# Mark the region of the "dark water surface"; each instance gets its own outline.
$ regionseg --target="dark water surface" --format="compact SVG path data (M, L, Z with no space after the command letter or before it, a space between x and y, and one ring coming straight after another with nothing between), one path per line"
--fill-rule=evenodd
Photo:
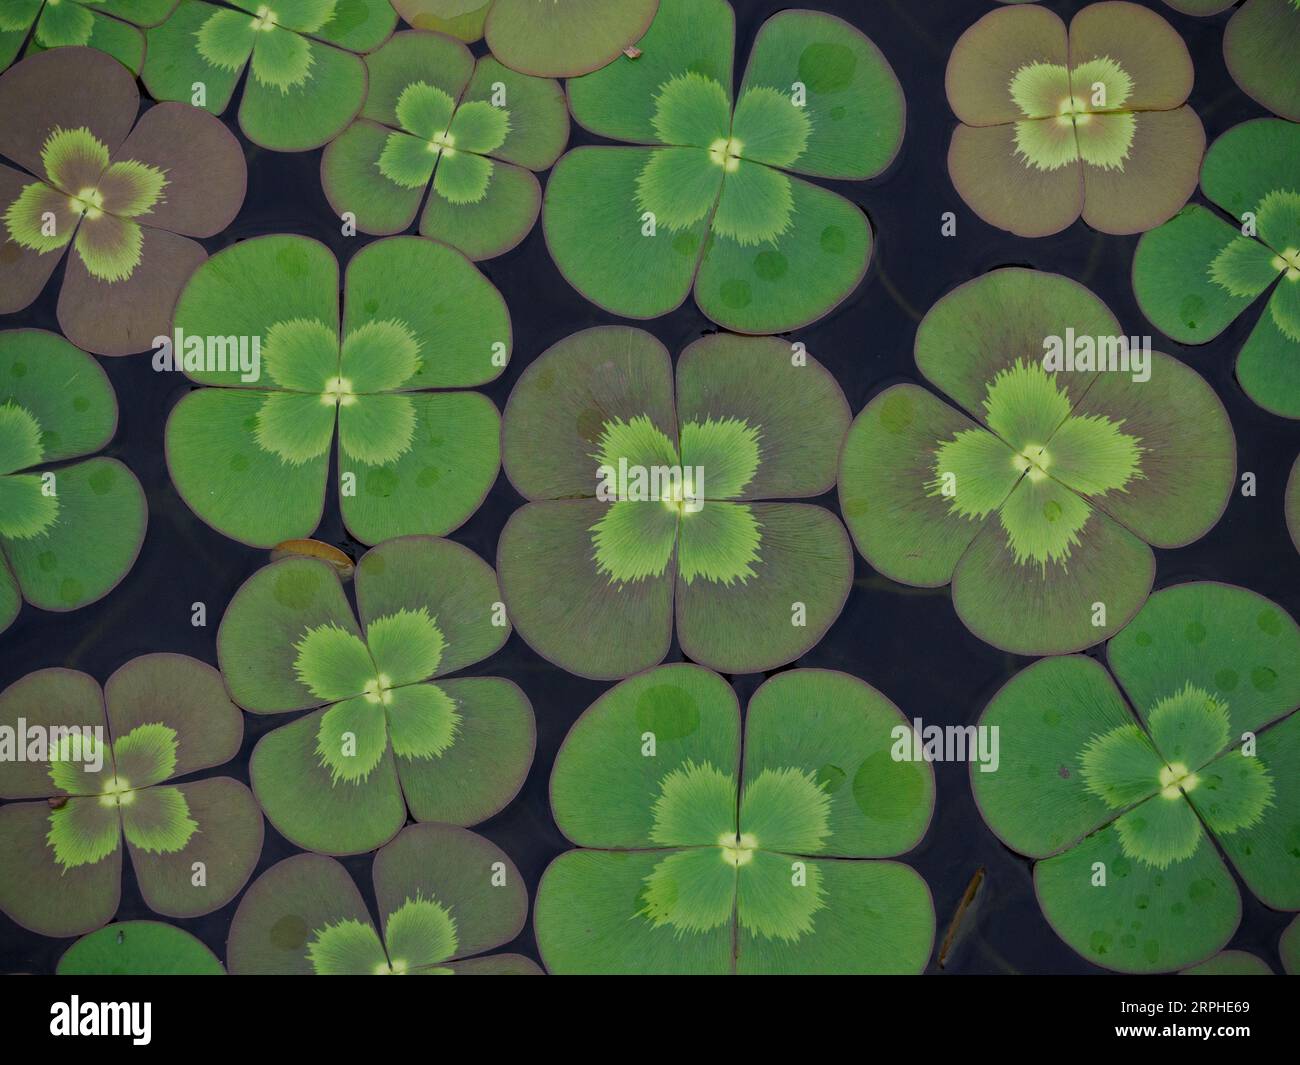
M1259 478L1255 499L1234 494L1221 521L1204 539L1176 551L1157 551L1156 587L1209 578L1246 586L1300 616L1300 564L1285 528L1282 502L1287 473L1300 445L1300 425L1264 413L1246 397L1233 376L1233 361L1264 303L1257 303L1212 344L1189 349L1164 339L1139 312L1129 278L1136 237L1102 236L1078 222L1057 237L1027 241L991 228L966 209L947 177L945 159L954 120L943 91L949 51L963 30L995 5L985 0L807 0L856 24L881 48L901 79L907 101L907 132L899 157L887 173L867 183L826 182L869 214L877 242L863 285L834 314L794 335L835 374L855 414L877 393L900 380L922 383L911 356L917 321L938 298L960 283L1002 265L1024 265L1072 276L1106 300L1127 333L1154 335L1154 346L1189 363L1211 383L1229 412L1238 441L1238 468ZM171 487L163 456L163 426L170 410L189 387L178 375L154 373L145 355L103 360L122 408L117 437L107 451L130 465L144 485L150 505L149 531L136 567L109 597L81 611L58 616L26 607L0 641L0 688L33 670L60 665L85 671L101 680L134 656L162 650L187 654L215 665L216 626L238 585L268 561L267 554L230 541L195 518ZM909 716L937 724L973 723L997 688L1031 661L1000 652L973 637L955 616L948 589L920 590L893 584L857 557L855 584L842 615L817 647L794 665L844 670L879 688ZM1077 955L1050 930L1034 898L1030 862L1008 851L988 830L973 804L965 765L939 764L935 818L921 845L905 857L929 882L938 916L937 944L975 870L986 869L982 901L942 972L1102 973ZM467 672L510 677L526 691L536 711L537 757L522 792L506 810L475 829L502 847L520 867L532 897L546 864L568 846L550 816L547 785L556 750L574 719L610 685L575 678L546 663L513 634L504 650ZM501 408L524 367L555 342L586 327L622 321L593 307L563 280L547 254L540 223L518 249L480 266L509 302L515 347L507 373L483 390ZM373 237L344 238L319 186L320 151L293 155L265 152L242 138L250 169L247 200L232 227L206 244L210 252L261 234L292 232L323 240L344 263ZM1205 20L1184 16L1155 0L1145 0L1183 35L1196 65L1192 103L1211 140L1238 122L1267 113L1235 87L1224 66L1220 41L1231 11ZM0 914L0 971L51 972L70 941L33 936ZM481 509L452 537L495 564L497 538L508 516L522 502L502 474ZM1279 972L1277 941L1290 916L1265 909L1239 882L1244 918L1229 947L1257 953ZM675 354L714 326L688 301L678 311L645 325ZM737 13L737 79L761 21L790 4L775 0L732 0ZM245 742L237 760L202 774L247 777L248 757L260 736L287 723L291 715L245 716ZM194 933L222 958L237 899L213 915L171 922ZM58 330L54 309L61 282L57 272L36 304L0 324ZM365 549L349 539L330 498L317 537L359 556ZM127 861L118 920L159 918L144 905ZM267 823L265 848L254 876L296 851ZM342 859L374 910L369 855ZM530 921L510 949L538 958ZM743 705L765 677L733 677ZM958 216L957 237L942 238L939 217L947 210ZM191 603L207 604L208 628L190 627ZM1067 21L1084 0L1046 0ZM575 127L573 144L599 141ZM839 513L834 491L819 501ZM233 106L223 118L238 136Z

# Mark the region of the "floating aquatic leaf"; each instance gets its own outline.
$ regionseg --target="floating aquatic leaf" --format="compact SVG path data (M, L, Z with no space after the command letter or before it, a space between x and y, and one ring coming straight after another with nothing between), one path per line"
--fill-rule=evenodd
M203 108L218 116L226 110L241 79L245 82L238 115L240 127L252 142L275 151L304 151L326 144L346 128L364 103L367 85L366 69L359 55L379 47L393 31L397 17L388 0L235 0L219 5L198 0L183 0L168 20L148 31L146 59L140 75L151 96L160 101L177 101Z
M823 669L786 671L767 681L750 700L743 731L736 695L720 676L688 663L658 667L623 682L596 701L572 727L558 755L551 781L552 808L559 828L579 849L560 855L544 873L536 901L535 928L542 959L552 973L909 973L924 969L934 941L935 915L927 885L909 866L884 859L915 847L928 827L934 800L933 774L925 761L897 761L891 755L897 729L910 727L894 705L859 679Z
M1206 16L1216 14L1233 6L1238 0L1163 0L1167 5L1180 12L1196 16Z
M1241 900L1221 853L1256 897L1272 908L1300 909L1293 822L1300 793L1300 629L1280 607L1255 593L1222 584L1193 582L1158 591L1108 646L1108 662L1123 692L1096 660L1075 656L1044 659L1018 674L990 701L979 725L1000 730L1001 761L997 773L971 772L972 788L986 822L1009 847L1038 860L1034 872L1037 894L1048 921L1069 945L1093 963L1127 972L1156 972L1208 965L1206 972L1237 970L1248 963L1219 955L1240 921Z
M0 693L0 723L27 739L24 759L0 761L0 797L15 801L0 807L0 844L9 858L0 869L0 908L17 923L42 935L62 937L86 933L108 922L118 909L123 849L129 852L139 890L150 909L172 917L197 917L222 907L242 889L260 856L264 825L252 795L242 783L228 777L207 777L176 784L165 783L226 762L238 752L243 734L242 716L230 701L218 671L189 657L156 653L133 659L114 673L103 687L85 673L56 668L31 673ZM85 964L105 965L112 946L97 940ZM153 934L146 933L145 954L163 949ZM60 806L46 800L55 796L67 798ZM122 964L152 964L136 958Z
M34 302L67 252L67 265L58 302L58 318L64 333L78 346L105 356L130 354L149 349L190 274L207 256L195 238L217 234L233 219L244 199L247 169L238 142L219 121L188 106L166 103L145 110L136 121L140 98L131 74L103 51L72 46L32 55L0 76L0 155L23 169L0 166L0 313L18 312Z
M139 73L144 57L144 36L140 29L158 24L172 12L179 0L23 0L8 0L0 11L0 71L11 64L26 45L26 55L65 46L88 46L109 54L135 74Z
M105 446L115 431L118 406L107 376L92 358L57 335L35 329L0 332L0 632L12 623L24 600L44 610L67 611L85 606L108 594L133 566L144 538L147 516L144 494L134 474L118 460L102 457L84 459Z
M1300 5L1294 0L1248 0L1234 14L1224 31L1223 52L1228 71L1241 90L1274 113L1293 122L1300 121L1300 73L1294 59L1295 43L1300 34ZM1213 13L1230 5L1217 0L1213 10L1194 14Z
M371 88L359 117L324 153L321 166L322 184L336 212L351 211L361 231L385 234L406 230L428 194L419 227L421 234L444 241L474 259L493 257L512 248L531 231L541 205L541 189L532 172L550 168L568 140L568 113L559 83L515 73L489 57L476 60L464 44L438 34L403 32L365 58Z
M851 426L839 464L840 510L860 552L882 574L906 584L935 588L952 581L954 606L967 627L984 641L1019 654L1042 654L1078 650L1113 636L1141 606L1151 588L1155 566L1150 546L1178 547L1205 535L1225 508L1235 473L1235 440L1223 405L1200 376L1175 359L1130 343L1105 305L1086 289L1063 276L1005 268L970 281L940 299L921 322L916 339L916 363L927 380L959 405L955 409L914 384L893 385L872 399Z
M78 940L60 959L56 971L58 975L142 975L159 976L182 975L222 975L225 971L218 958L200 941L191 934L173 926L154 921L128 921L111 924Z
M297 855L273 866L249 888L236 912L230 930L228 959L232 973L264 975L321 975L458 974L529 975L541 972L532 961L515 954L484 955L516 937L524 923L529 899L521 876L509 857L491 843L470 831L445 825L411 825L376 852L373 865L374 890L381 921L376 926L352 878L338 861L315 854Z
M1144 314L1163 332L1183 344L1204 344L1214 339L1253 304L1264 303L1237 360L1237 377L1243 389L1260 406L1283 417L1300 418L1300 180L1300 128L1294 123L1267 118L1244 122L1220 136L1206 154L1201 173L1201 192L1217 210L1194 203L1140 240L1133 259L1133 289Z
M905 104L894 71L875 45L855 28L830 15L808 11L781 11L761 26L734 107L731 95L735 16L726 0L664 0L634 59L626 56L567 85L575 120L598 135L649 147L579 147L557 162L544 195L543 224L551 253L565 278L593 302L624 317L653 319L679 306L693 288L699 308L716 323L737 332L761 334L791 330L826 315L855 289L866 271L872 234L863 212L848 200L794 174L860 180L876 176L890 164L902 141Z
M822 365L780 340L713 335L689 345L673 368L668 352L650 334L621 326L581 331L557 344L527 367L509 399L502 434L505 472L529 502L512 516L498 543L498 566L510 614L524 639L544 657L579 675L605 679L622 677L659 663L667 652L675 622L681 647L692 659L726 672L757 672L791 662L815 644L839 615L852 581L852 551L838 519L819 506L774 500L814 497L829 489L849 412L842 391Z
M419 29L438 31L470 44L484 36L495 57L504 65L525 74L543 77L571 77L584 74L608 64L642 37L655 15L660 0L567 0L563 5L536 0L394 0L394 6L406 22Z
M520 788L534 755L534 720L528 699L514 683L494 677L461 678L449 676L493 654L510 634L494 571L464 546L429 537L402 537L370 550L357 564L354 583L360 622L347 602L336 570L320 560L295 557L272 563L249 578L232 599L218 634L218 656L233 699L252 713L269 714L317 708L261 738L249 764L253 788L269 819L284 836L304 848L335 854L362 853L391 840L410 814L417 820L469 825L484 820L505 806Z
M1255 955L1243 951L1225 950L1204 962L1183 970L1181 975L1229 976L1244 975L1273 975L1272 971L1264 961Z
M955 44L946 72L947 100L960 121L948 151L948 171L960 196L984 221L1022 236L1040 237L1059 232L1079 218L1104 233L1132 233L1150 229L1171 217L1191 196L1205 145L1203 126L1186 101L1193 83L1192 61L1181 38L1158 14L1133 3L1099 3L1082 8L1067 27L1057 14L1037 5L994 9L970 27Z
M1291 470L1285 491L1285 512L1287 526L1296 549L1300 552L1300 457L1299 455Z
M419 237L398 237L370 244L351 258L345 278L340 335L338 262L323 245L302 236L268 236L245 241L212 257L185 286L175 312L176 357L192 380L206 387L185 396L172 411L166 427L167 462L177 490L196 515L226 535L261 548L310 535L320 522L337 426L341 513L350 533L367 544L406 534L451 532L476 511L499 473L499 414L490 400L466 389L498 377L508 360L511 342L510 318L500 292L455 249Z
M1300 974L1300 917L1296 917L1287 927L1282 934L1279 944L1279 950L1285 972L1292 975Z

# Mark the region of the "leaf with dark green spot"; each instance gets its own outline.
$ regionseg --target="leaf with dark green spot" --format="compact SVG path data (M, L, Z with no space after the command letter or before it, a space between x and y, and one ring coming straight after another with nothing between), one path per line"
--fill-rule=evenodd
M411 825L376 853L373 864L374 891L380 917L376 926L355 883L340 862L315 854L296 855L273 866L249 888L233 918L229 940L229 965L234 974L305 975L346 971L356 975L418 974L428 972L538 972L535 965L513 955L481 956L516 937L523 925L528 903L524 881L506 854L477 834L446 825Z
M4 554L8 606L0 606L6 626L18 610L19 595L42 609L62 611L80 608L107 595L131 569L142 543L147 519L143 492L135 476L117 460L102 457L69 463L63 462L96 451L108 442L116 425L117 403L107 378L94 360L58 336L33 329L0 333L0 475L0 497L5 500L5 515L0 521L0 549ZM82 550L90 542L95 550Z
M1045 916L1065 941L1094 963L1123 971L1151 973L1202 965L1227 943L1240 919L1241 901L1221 851L1251 891L1273 908L1294 908L1300 825L1295 823L1300 731L1296 692L1284 664L1298 659L1296 625L1277 605L1242 588L1195 582L1160 590L1110 643L1109 660L1133 706L1132 712L1102 666L1087 658L1048 658L1013 678L990 702L979 724L998 728L1002 738L1000 770L987 776L972 765L972 783L983 817L1005 843L1037 859L1034 881ZM1204 972L1228 971L1214 958Z
M1230 737L1236 742L1246 730L1257 730L1293 710L1300 701L1300 629L1284 610L1269 599L1244 589L1209 581L1178 585L1155 593L1134 622L1112 640L1108 648L1109 663L1141 717L1147 718L1160 700L1190 683L1226 704L1230 720Z
M408 810L418 820L472 825L496 813L514 797L527 773L534 753L535 729L531 705L518 686L493 677L445 678L497 651L510 632L499 610L501 594L491 568L468 549L448 541L414 536L393 539L365 554L356 565L355 584L361 624L353 616L336 569L317 559L289 557L256 572L233 597L218 633L218 655L234 698L254 713L279 713L325 704L323 708L265 735L253 752L250 771L254 789L270 820L283 835L310 849L337 854L359 853L384 844L400 829Z
M1300 417L1300 200L1293 177L1300 162L1300 133L1294 123L1264 117L1243 122L1220 136L1206 153L1201 173L1201 192L1225 214L1197 205L1189 206L1165 224L1144 235L1134 255L1133 288L1144 313L1166 334L1184 343L1203 344L1215 338L1249 308L1260 306L1253 328L1238 355L1237 376L1245 392L1262 407L1286 418Z
M860 680L841 673L811 669L781 673L761 687L751 701L743 735L736 696L719 676L692 664L662 666L624 681L587 709L566 737L552 775L551 796L558 825L581 848L557 857L543 876L536 903L535 929L542 958L553 973L919 973L928 960L936 926L930 893L918 874L900 863L865 859L891 856L916 844L928 825L933 803L933 776L927 764L891 760L893 733L907 726L897 708ZM854 774L851 785L833 757Z
M200 517L227 535L263 547L310 535L322 516L331 443L338 424L340 504L349 529L366 543L410 534L449 533L480 506L499 470L497 409L481 395L425 390L462 388L487 382L503 372L512 345L509 315L499 292L457 250L420 238L402 236L370 245L351 260L346 273L340 335L337 262L324 246L295 235L248 240L215 256L190 278L176 309L176 328L202 348L185 366L191 378L210 387L184 397L169 417L166 436L169 467L181 495ZM393 276L409 276L411 283L393 288ZM210 461L218 437L221 460ZM214 351L213 340L230 343Z
M1182 968L1210 957L1227 944L1240 919L1241 903L1231 876L1209 839L1203 833L1192 856L1161 870L1125 855L1113 824L1057 856L1038 863L1034 872L1035 887L1045 915L1056 932L1073 948L1093 963L1124 972L1161 972ZM1104 872L1105 886L1094 886Z
M896 77L882 53L856 29L828 15L799 11L777 14L761 27L737 101L730 98L735 16L726 0L664 0L634 59L619 59L568 84L573 113L580 124L606 137L655 146L649 149L577 148L556 165L543 200L543 221L551 253L565 278L593 302L624 317L655 318L679 306L693 286L700 309L721 326L741 333L768 334L798 328L829 313L855 289L866 271L872 244L869 224L857 205L788 172L857 179L873 177L889 165L902 139L904 102Z

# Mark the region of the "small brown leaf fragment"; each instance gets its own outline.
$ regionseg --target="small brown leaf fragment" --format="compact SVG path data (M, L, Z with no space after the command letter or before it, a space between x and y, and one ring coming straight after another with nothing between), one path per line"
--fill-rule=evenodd
M323 561L334 567L342 581L350 580L355 569L354 561L338 547L312 539L290 539L282 542L272 549L270 558L273 562L292 557L308 558Z
M985 870L983 865L976 870L955 910L939 950L938 961L940 968L944 968L948 956L957 939L963 920L976 901L985 876Z

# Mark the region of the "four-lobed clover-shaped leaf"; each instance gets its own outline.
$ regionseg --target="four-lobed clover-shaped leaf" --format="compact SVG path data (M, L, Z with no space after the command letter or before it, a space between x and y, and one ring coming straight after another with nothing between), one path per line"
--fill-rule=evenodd
M1009 847L1038 860L1033 877L1043 912L1058 934L1086 959L1119 971L1152 972L1182 968L1210 958L1228 942L1240 920L1241 902L1224 856L1252 893L1272 909L1300 910L1300 630L1278 605L1245 589L1209 582L1178 585L1155 593L1130 624L1108 643L1108 662L1124 693L1095 659L1075 656L1046 659L1017 674L990 702L979 724L1000 729L1002 762L995 773L971 772L974 795L989 826Z
M153 911L178 918L208 914L229 902L245 884L261 855L263 819L247 786L226 776L167 783L227 762L239 751L244 723L215 669L193 659L175 654L152 654L133 659L115 672L103 686L84 673L55 667L29 674L0 693L0 722L26 745L23 760L0 760L0 798L21 800L0 807L0 909L22 926L45 936L79 935L104 925L116 913L120 896L123 837L145 902Z
M322 146L342 132L361 109L367 90L367 69L358 55L379 47L393 31L397 19L389 0L233 0L219 5L198 0L183 0L166 22L149 30L142 80L154 99L188 102L218 115L224 112L247 68L238 117L241 130L256 144L275 151L303 151Z
M635 43L645 32L657 12L659 0L516 0L393 0L394 7L406 22L420 29L442 32L470 44L485 36L488 47L500 62L521 73L543 77L570 77L588 73L607 64Z
M80 939L64 953L57 965L56 975L141 975L160 976L183 975L221 975L226 972L219 959L195 936L177 927L155 921L125 921L108 925Z
M1133 971L1268 972L1255 956L1224 950L1241 907L1216 845L1268 905L1299 909L1292 816L1300 772L1300 629L1272 602L1227 585L1184 585L1150 597L1149 548L1191 542L1218 520L1233 478L1235 446L1225 412L1199 375L1157 352L1150 383L1098 372L1060 386L1039 365L1044 314L1084 332L1111 316L1094 298L1006 269L944 297L918 332L917 363L975 422L907 384L886 390L853 423L840 474L845 517L867 559L911 584L945 583L971 630L1010 650L1073 650L1113 634L1109 659L1137 714L1099 665L1073 656L1036 664L1009 683L984 712L1020 737L996 781L971 773L985 819L1006 843L1032 856L1042 908L1067 943L1098 964ZM335 574L302 558L272 564L241 587L221 627L223 667L264 714L331 704L264 738L254 755L254 783L276 827L299 844L339 855L374 848L380 932L344 867L316 854L281 861L247 892L231 931L232 972L536 972L524 957L470 958L515 937L528 899L510 859L473 832L403 819L476 823L510 800L532 761L533 715L523 692L495 677L428 682L489 655L507 636L492 569L458 545L403 533L452 529L476 509L492 480L480 458L499 419L427 389L479 384L500 374L510 324L493 286L426 240L381 241L349 266L340 340L337 262L315 241L275 236L245 243L184 293L175 324L202 340L255 336L266 346L260 383L197 362L187 372L202 385L168 419L168 456L178 488L205 522L253 544L306 535L320 518L334 425L364 502L341 492L349 529L383 545L358 566L359 628ZM556 822L579 847L551 863L538 894L537 939L553 971L920 971L935 922L924 881L887 857L923 837L934 799L929 768L887 758L896 707L847 674L796 669L758 689L743 727L732 690L705 668L675 664L624 681L589 709L570 732L551 779ZM504 423L507 470L530 501L503 532L500 567L524 636L544 655L586 676L622 677L666 654L674 606L685 652L729 672L779 666L813 645L843 607L835 531L797 505L752 503L772 484L785 496L814 495L830 437L842 438L848 410L830 374L783 343L713 336L686 349L677 368L649 335L610 327L561 341L522 376ZM888 166L902 136L902 98L892 71L871 42L826 14L788 11L764 23L733 115L730 8L721 0L666 0L638 55L570 84L575 116L591 130L650 149L579 149L561 161L547 195L547 236L565 277L608 310L648 318L679 304L693 284L705 314L742 333L782 331L827 313L858 284L870 253L870 229L850 203L781 171L864 178ZM384 0L286 0L218 6L186 0L163 28L153 77L185 98L191 50L221 71L209 108L220 114L249 64L240 122L257 144L298 151L371 87L366 107L321 161L326 194L370 233L409 226L429 190L419 230L480 259L510 250L536 220L537 179L568 138L558 88L428 32L402 33L361 62L393 29ZM163 21L176 0L21 0L0 14L0 69L31 35L30 57L0 81L0 102L40 110L44 126L0 118L0 151L37 178L0 166L5 234L0 276L26 307L73 244L58 315L66 333L103 355L137 351L205 253L190 239L221 230L244 198L243 154L220 124L179 104L154 106L137 125L113 57L137 71L134 28ZM103 925L117 908L123 836L150 907L179 917L208 913L239 893L260 854L262 822L245 787L227 778L165 784L234 756L243 727L214 670L179 655L150 655L127 664L104 685L62 668L31 674L0 694L0 722L104 728L103 777L76 762L66 739L41 763L0 765L0 796L49 800L0 806L2 849L42 854L38 868L0 872L0 909L41 934L70 935ZM1166 23L1132 4L1102 3L1065 25L1047 11L966 33L949 63L948 93L961 120L948 161L958 191L984 220L1030 236L1064 229L1075 171L1074 216L1106 232L1138 232L1170 216L1202 128L1180 93L1186 50ZM68 610L108 593L136 558L145 522L138 481L112 459L53 468L59 492L40 491L47 465L103 447L117 422L114 394L95 361L50 333L0 334L0 521L0 629L22 602ZM1208 342L1276 281L1237 368L1244 388L1266 410L1300 417L1300 202L1290 181L1300 144L1290 124L1262 118L1230 130L1205 157L1202 190L1249 232L1196 205L1143 238L1133 268L1142 310L1175 340ZM535 0L406 0L416 24L462 35L487 18L489 45L515 67L609 63L612 43L658 5L627 1L582 40L563 40ZM187 932L148 920L101 928L66 952L59 972L222 972L219 960ZM1224 39L1229 68L1245 92L1292 119L1298 93L1276 23L1300 13L1298 0L1249 0ZM705 471L698 520L687 473L675 497L593 501L597 465L643 462ZM827 268L845 250L861 269L821 293L782 278ZM997 619L1011 594L1043 624L1027 645ZM215 476L200 459L230 434L274 457L236 452ZM484 337L452 342L442 315L467 301ZM50 542L95 537L94 561L74 573ZM217 841L220 870L195 898L189 868ZM985 70L1022 57L1010 79L1011 119ZM430 520L407 490L453 481ZM392 276L462 282L393 297ZM757 623L742 642L719 629L738 607ZM674 255L637 245L647 212ZM617 257L608 238L626 205L634 232ZM989 133L1009 131L1019 172L1008 171ZM1086 601L1111 606L1111 623L1083 630ZM1090 893L1101 861L1121 901ZM632 194L590 202L600 181ZM812 616L785 635L796 602ZM1295 539L1294 469L1285 501Z
M869 402L849 431L839 466L840 508L861 554L883 575L906 584L935 588L951 582L954 606L965 625L984 642L1019 654L1047 654L1084 649L1116 633L1146 601L1156 570L1151 546L1178 547L1200 538L1216 523L1227 503L1235 473L1235 437L1221 401L1197 373L1171 357L1152 351L1145 381L1122 369L1045 370L1045 343L1053 337L1066 347L1083 339L1108 359L1122 333L1110 310L1085 287L1059 275L1009 267L981 276L939 299L919 326L914 356L924 378L959 405L955 409L914 383L890 386Z
M1263 308L1237 359L1236 376L1248 396L1263 408L1282 417L1300 418L1300 125L1264 117L1244 122L1222 134L1207 151L1201 173L1201 190L1206 199L1229 217L1199 204L1189 205L1170 221L1142 236L1134 255L1132 281L1136 297L1145 315L1164 333L1183 344L1204 344L1214 339L1268 291Z
M568 111L557 82L518 74L489 57L477 60L463 43L438 34L403 31L365 59L371 87L359 118L325 150L321 165L322 186L336 213L352 212L361 231L388 235L408 228L428 193L419 232L458 248L474 260L508 252L530 232L541 206L541 189L533 172L550 168L568 140Z
M841 672L802 669L777 674L751 698L743 725L736 695L720 676L688 663L657 667L624 681L596 701L573 725L557 757L551 781L552 814L564 835L580 848L558 856L542 877L535 905L535 934L544 963L552 973L916 973L926 968L934 938L935 916L928 887L908 865L882 859L909 851L925 835L934 806L934 780L929 763L893 759L893 730L908 725L897 707L868 684Z
M813 647L839 615L852 582L852 548L838 519L820 506L774 500L819 496L834 484L836 460L849 418L848 404L833 377L813 358L779 339L712 335L693 342L673 365L667 350L652 335L629 327L599 327L563 339L528 366L508 401L501 434L505 472L528 502L511 516L498 541L498 570L512 620L525 640L542 656L581 677L619 678L660 663L669 649L675 621L682 652L694 660L727 673L760 672L792 661Z
M953 135L948 158L949 173L960 196L982 220L1021 236L1038 237L1060 232L1080 217L1096 230L1116 234L1139 232L1163 223L1185 204L1194 189L1205 142L1203 126L1186 101L1194 81L1192 62L1182 39L1158 14L1132 3L1107 2L1088 5L1075 15L1068 29L1057 14L1036 5L1001 8L988 13L965 32L953 48L946 74L947 99L960 122Z
M409 825L375 854L373 865L374 892L380 919L377 927L352 877L337 860L314 854L299 854L272 867L250 887L237 909L230 930L227 955L230 971L238 975L540 975L533 961L517 954L484 954L515 938L524 925L529 902L523 880L510 858L492 843L473 832L442 824Z
M200 518L227 536L262 548L311 535L322 515L337 423L340 508L349 532L366 544L416 532L441 535L455 529L477 510L498 475L500 417L493 403L479 392L458 391L491 381L504 370L511 344L510 317L500 293L461 253L420 237L395 237L369 244L350 259L344 279L341 338L338 263L326 246L303 236L276 235L249 240L217 253L192 276L176 305L174 333L185 338L176 355L191 379L206 387L185 396L170 414L165 432L168 466L179 494ZM256 381L232 364L236 346L228 340L261 350Z
M693 288L699 308L716 323L737 332L760 334L787 331L825 316L857 287L870 261L871 228L861 209L843 197L793 174L857 180L873 177L889 166L902 141L905 108L901 89L889 62L862 32L829 14L786 10L767 20L759 30L738 97L733 105L734 12L724 0L664 0L636 59L624 57L567 85L575 120L593 133L645 147L578 147L563 157L552 172L543 201L543 226L553 258L566 279L594 304L628 318L654 318L677 308Z
M112 57L91 48L67 47L32 55L0 76L0 155L23 169L0 168L0 314L23 310L35 300L71 245L58 303L58 319L64 333L78 346L103 355L129 355L149 348L191 273L206 257L203 247L190 237L213 236L231 222L243 202L247 170L239 143L220 121L187 106L166 103L151 107L138 118L139 94L131 74Z
M509 635L494 571L465 546L430 537L402 537L370 550L356 565L356 616L331 565L314 559L292 558L270 564L250 577L231 600L218 633L218 657L234 701L253 714L275 714L320 707L260 739L249 764L253 788L269 820L287 839L306 849L342 855L369 851L392 839L405 822L408 808L416 820L468 825L482 821L507 805L520 788L532 761L535 739L534 715L526 695L511 681L493 677L447 677L493 654Z
M26 54L67 46L89 46L111 55L135 74L139 73L144 58L145 40L140 28L158 25L172 12L179 0L6 0L0 7L0 71L8 66L26 45Z
M24 599L45 611L76 610L107 595L135 564L145 533L148 506L135 474L114 458L100 457L71 461L97 452L111 440L117 424L117 403L110 382L95 360L55 334L37 330L0 332L0 633L14 621Z

